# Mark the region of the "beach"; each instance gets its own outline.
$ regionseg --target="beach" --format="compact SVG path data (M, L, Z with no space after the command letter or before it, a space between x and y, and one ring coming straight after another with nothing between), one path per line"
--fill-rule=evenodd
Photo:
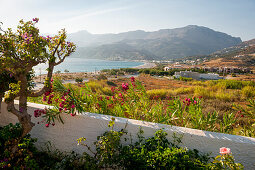
M133 67L134 68L142 69L147 68L151 68L156 67L156 64L151 62L146 62L142 65Z

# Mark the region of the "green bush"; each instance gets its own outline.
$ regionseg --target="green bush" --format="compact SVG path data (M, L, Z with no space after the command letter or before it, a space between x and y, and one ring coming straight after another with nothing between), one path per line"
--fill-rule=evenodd
M82 83L83 81L83 79L81 78L76 78L75 81L77 83Z
M26 135L24 138L20 139L22 132L21 125L19 124L14 125L12 124L7 125L7 126L0 128L0 168L5 168L9 167L11 169L22 169L26 168L33 169L37 169L40 167L39 166L35 159L34 153L36 152L36 148L34 146L34 142L36 142L36 139L30 138L30 135ZM16 152L14 154L12 151L13 146L17 141L19 144Z
M167 138L167 133L162 130L158 130L154 135L154 136L147 139L144 138L142 128L140 131L137 135L138 135L138 141L133 144L131 139L131 144L123 146L121 143L122 137L127 142L130 138L126 138L127 132L125 128L118 131L113 130L114 124L114 119L113 117L108 126L111 127L111 130L106 132L102 135L97 137L97 141L93 143L95 144L96 152L92 151L90 146L86 145L86 138L82 137L82 138L77 139L79 145L85 146L91 152L93 156L91 156L86 152L83 154L85 159L90 161L90 166L96 169L195 169L193 170L202 169L215 169L230 168L241 169L243 168L242 164L235 163L232 154L220 155L215 158L209 157L209 154L201 154L197 149L191 150L178 146L181 142L181 137L174 134L173 136L173 140L171 143Z

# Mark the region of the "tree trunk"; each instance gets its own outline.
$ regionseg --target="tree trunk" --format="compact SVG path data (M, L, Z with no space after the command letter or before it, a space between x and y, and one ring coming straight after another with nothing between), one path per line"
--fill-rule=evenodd
M31 122L31 116L27 111L27 78L24 76L22 76L21 79L21 83L19 95L19 110L21 113L20 117L19 115L18 117L20 124L21 122L23 132L22 133L22 138L32 130L33 126L35 126L35 124Z

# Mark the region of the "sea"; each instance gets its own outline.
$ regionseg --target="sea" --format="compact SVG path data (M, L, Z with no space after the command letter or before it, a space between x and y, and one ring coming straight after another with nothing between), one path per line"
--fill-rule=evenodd
M111 69L126 68L130 68L142 65L144 64L143 62L127 61L116 61L104 60L94 59L74 58L66 58L64 62L59 65L55 67L53 72L60 71L62 72L60 73L64 73L65 70L67 70L72 73L73 72L96 72L105 69ZM47 73L46 68L47 70L47 64L40 64L32 68L35 70L35 75L45 74Z

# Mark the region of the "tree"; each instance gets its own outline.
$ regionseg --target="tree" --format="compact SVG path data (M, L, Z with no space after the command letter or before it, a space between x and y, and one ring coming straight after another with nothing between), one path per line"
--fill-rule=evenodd
M18 119L22 126L22 133L21 138L31 131L35 124L31 120L31 115L27 111L27 97L37 97L51 90L51 80L54 67L64 61L68 56L75 51L76 47L74 43L66 41L66 32L64 29L58 32L58 34L52 37L49 36L45 37L39 35L39 29L35 26L39 19L34 17L33 21L24 22L23 20L20 21L16 32L15 32L9 27L6 32L0 29L0 72L6 74L5 78L8 78L7 84L1 82L0 86L5 86L4 90L0 92L1 96L5 92L4 100L7 105L7 110L18 117ZM33 67L41 63L45 63L48 62L47 75L44 86L41 90L35 92L31 90L30 86ZM14 108L14 100L19 96L19 109ZM16 81L9 81L13 77ZM0 79L3 79L2 74Z

